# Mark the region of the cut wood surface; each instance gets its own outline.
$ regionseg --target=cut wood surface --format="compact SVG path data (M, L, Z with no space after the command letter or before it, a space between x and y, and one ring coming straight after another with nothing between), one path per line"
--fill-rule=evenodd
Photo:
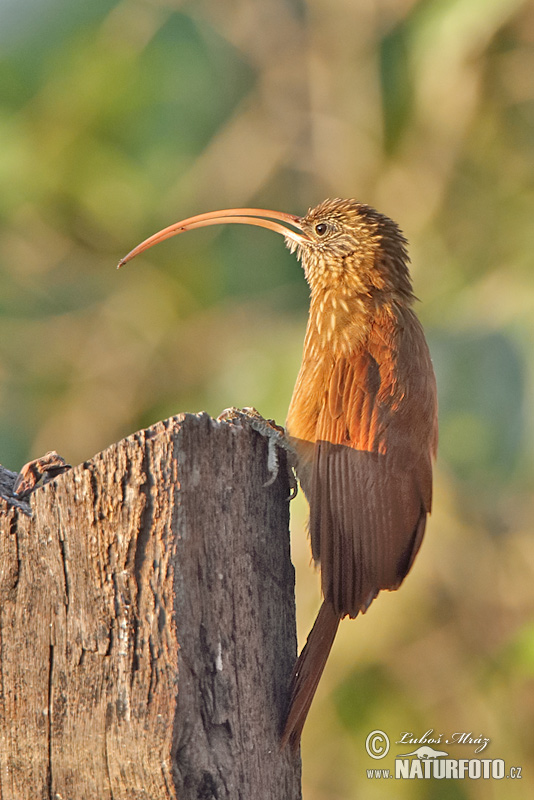
M37 490L26 501L13 504L10 491L15 475L3 469L0 475L0 800L82 800L245 799L296 800L300 797L300 760L288 751L279 751L279 737L296 650L293 570L289 556L287 481L284 452L278 479L268 488L266 440L246 425L217 422L204 414L177 416L131 436Z

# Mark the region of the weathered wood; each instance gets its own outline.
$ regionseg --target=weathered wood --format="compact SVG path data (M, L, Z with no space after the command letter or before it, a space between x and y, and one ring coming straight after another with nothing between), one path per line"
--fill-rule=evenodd
M171 800L242 798L293 800L300 797L300 762L289 753L279 751L279 733L296 649L292 568L289 557L287 483L284 467L274 484L266 489L266 440L245 426L212 421L207 415L180 415L129 437L34 492L27 507L0 500L0 797L4 800L51 798L55 800ZM2 495L8 494L12 474L4 470Z

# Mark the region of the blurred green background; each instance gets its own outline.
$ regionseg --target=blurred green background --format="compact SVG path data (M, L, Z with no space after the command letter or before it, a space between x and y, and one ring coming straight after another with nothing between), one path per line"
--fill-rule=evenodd
M414 569L399 593L381 595L364 618L343 624L303 736L305 800L369 798L523 798L534 794L534 446L534 4L517 0L139 0L76 2L65 0L0 0L0 463L13 470L51 448L76 464L135 430L182 411L219 413L227 405L251 405L283 422L300 361L309 294L299 266L276 235L239 226L207 229L163 243L117 273L115 263L141 239L184 216L221 207L251 205L302 213L326 197L357 197L397 220L410 240L418 311L428 335L439 383L441 432L433 515ZM372 761L364 751L365 737L380 728L394 741L402 734L471 732L492 739L482 756L523 766L523 781L372 781L365 769L392 765L397 745L383 762ZM318 580L310 565L302 497L293 504L293 554L298 573L299 636L304 639L319 605ZM473 757L473 747L454 746L451 758Z

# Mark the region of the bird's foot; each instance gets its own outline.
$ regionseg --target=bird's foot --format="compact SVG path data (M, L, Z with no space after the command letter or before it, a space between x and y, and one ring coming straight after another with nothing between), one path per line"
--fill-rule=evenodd
M279 461L278 448L285 450L287 454L287 469L290 487L289 500L293 499L298 491L298 487L294 472L294 466L296 462L296 452L287 438L284 428L276 424L274 420L263 418L255 408L247 407L240 409L231 407L224 410L218 417L218 421L239 421L249 424L251 428L267 439L268 449L267 467L271 477L265 482L264 487L272 485L278 476L279 470Z
M30 495L34 490L42 479L43 485L59 475L71 469L71 465L66 462L56 451L49 451L44 456L29 462L24 465L15 481L13 488L13 494L19 498L24 498Z

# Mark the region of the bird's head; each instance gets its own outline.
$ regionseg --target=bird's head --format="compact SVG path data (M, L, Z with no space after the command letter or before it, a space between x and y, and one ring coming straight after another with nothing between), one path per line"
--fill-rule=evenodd
M405 238L395 222L372 208L355 200L334 199L324 201L301 217L271 210L247 208L228 209L200 214L173 224L145 240L118 263L120 267L151 246L182 232L211 225L236 223L260 226L282 234L288 247L302 262L305 274L312 292L343 285L356 294L371 296L377 293L396 294L406 301L413 298L409 273Z
M351 199L336 199L324 201L299 219L300 227L306 238L296 245L297 254L302 261L306 276L311 288L326 288L334 283L339 283L351 288L356 294L373 294L381 291L403 293L407 298L412 296L408 266L407 242L397 224L371 207ZM290 240L289 247L295 250L295 244Z

